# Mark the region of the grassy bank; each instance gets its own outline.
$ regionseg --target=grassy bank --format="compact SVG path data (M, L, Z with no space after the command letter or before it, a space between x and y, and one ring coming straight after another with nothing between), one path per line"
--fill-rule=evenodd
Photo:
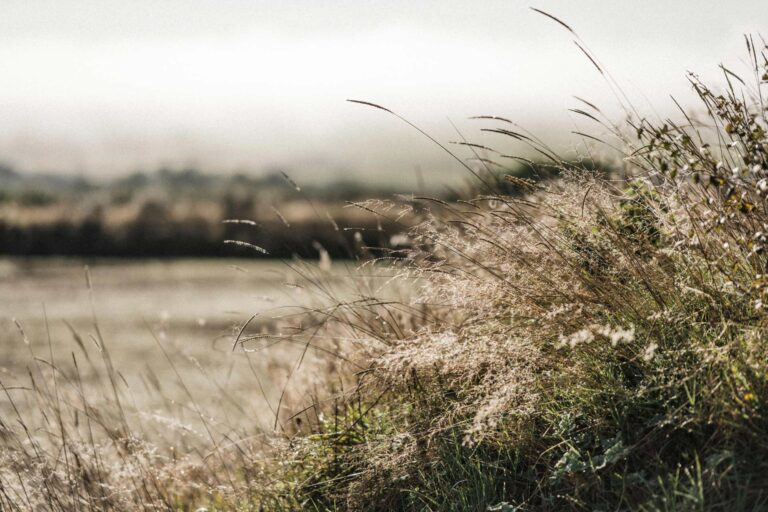
M309 379L301 394L282 394L273 407L275 433L259 433L210 417L196 407L191 389L188 406L199 418L198 437L183 456L160 449L122 412L120 382L103 339L96 337L112 402L101 411L90 406L75 373L44 369L29 374L46 418L36 425L21 417L1 424L6 457L0 473L0 503L10 510L37 506L54 510L88 509L277 510L765 510L768 506L768 352L765 315L768 227L768 122L763 98L768 80L765 48L747 39L752 80L725 70L723 87L714 90L690 77L708 120L654 121L636 116L630 104L626 126L615 126L588 102L579 112L608 130L624 151L620 173L605 175L588 160L583 164L563 161L535 137L501 119L488 119L496 133L530 145L559 170L557 179L546 182L509 176L507 195L489 186L468 202L433 199L368 203L365 210L394 223L409 218L408 248L391 253L398 262L363 266L357 290L340 301L315 267L296 267L302 286L323 299L315 308L254 333L245 322L233 336L234 353L247 353L251 343L291 343L304 348L296 362L285 370L288 379ZM364 270L384 268L389 282L407 282L417 291L413 299L384 295L387 286L367 281ZM474 169L481 184L492 171ZM311 364L303 356L318 354Z
M512 177L510 183L526 193L524 198L487 194L459 204L431 202L431 213L412 233L416 248L409 254L407 272L424 280L420 300L408 305L338 312L328 323L329 331L349 324L370 351L370 364L345 402L307 430L287 477L296 483L285 506L325 510L761 510L767 509L768 351L764 302L767 290L765 244L768 239L768 127L763 96L768 78L765 54L747 38L752 81L725 70L723 87L715 90L690 77L708 121L653 121L631 115L625 127L616 128L590 103L580 112L608 129L626 147L621 179L598 175L589 168L563 163L535 139L515 130L507 135L525 141L559 163L562 179L545 185Z

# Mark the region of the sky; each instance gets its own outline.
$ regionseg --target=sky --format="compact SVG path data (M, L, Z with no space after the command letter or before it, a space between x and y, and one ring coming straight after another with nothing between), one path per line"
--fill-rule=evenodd
M3 0L0 4L0 161L25 171L79 174L98 179L165 166L194 166L209 172L266 172L282 169L306 179L326 180L342 178L384 181L414 180L416 168L428 180L449 180L462 172L457 164L412 128L381 111L345 102L349 97L388 106L444 142L458 139L457 129L468 139L516 153L518 148L498 136L480 132L487 124L467 119L478 114L508 117L564 149L575 143L571 130L597 130L567 111L578 104L573 95L584 97L620 119L617 104L605 82L573 43L571 33L528 8L533 6L552 13L573 27L641 110L662 115L672 113L671 93L685 105L692 104L686 70L715 78L719 62L738 69L746 54L742 35L768 28L768 11L763 0L728 2L708 0L657 1L451 0L330 1L188 0Z

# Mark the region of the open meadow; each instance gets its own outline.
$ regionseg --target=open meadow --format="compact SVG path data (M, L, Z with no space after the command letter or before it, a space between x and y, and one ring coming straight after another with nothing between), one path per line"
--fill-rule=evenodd
M123 428L137 436L136 441L151 442L153 454L163 459L209 450L213 438L249 443L247 437L285 427L276 419L293 415L297 403L306 403L323 394L326 377L333 374L334 359L327 357L328 347L280 339L275 326L290 332L294 317L304 318L306 309L315 307L322 292L355 300L360 293L374 293L391 278L391 269L370 268L361 272L352 262L310 263L236 259L92 260L38 258L0 260L0 341L3 351L0 381L4 394L0 407L1 421L28 425L30 438L46 451L64 439L49 431L57 421L66 421L75 432L88 422L86 441L95 449ZM370 287L367 291L359 286L364 280Z
M70 368L74 357L79 361L79 378L85 388L103 390L100 344L105 343L121 379L119 385L131 407L150 430L169 416L182 423L189 420L180 379L190 386L209 415L247 415L250 422L263 427L272 425L275 417L265 402L279 398L278 372L300 352L285 346L244 356L241 352L233 354L232 345L236 327L256 312L268 318L292 313L291 306L306 305L311 299L289 283L296 280L288 267L278 262L257 262L241 260L94 261L87 264L91 288L87 284L85 262L65 259L14 259L0 262L0 293L4 298L0 313L3 354L2 381L6 387L21 387L11 393L24 416L36 410L35 398L28 391L30 370L47 372L50 364ZM264 382L266 397L258 391L257 379ZM9 404L4 399L3 412L9 414ZM172 355L172 363L164 357L163 350Z

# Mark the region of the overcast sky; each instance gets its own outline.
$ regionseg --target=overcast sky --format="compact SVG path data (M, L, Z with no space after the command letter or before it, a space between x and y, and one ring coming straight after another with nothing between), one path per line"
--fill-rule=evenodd
M445 141L456 139L449 118L472 140L503 147L503 140L480 134L478 122L465 119L471 115L493 114L511 118L539 132L544 138L561 144L577 121L566 110L576 105L572 95L583 96L610 110L615 103L600 77L571 42L572 37L557 24L529 10L530 4L551 12L571 25L636 101L649 111L671 112L669 93L686 99L690 93L684 74L689 69L713 76L720 61L736 67L745 55L742 34L768 28L768 8L763 1L536 1L351 1L77 0L1 0L0 5L0 160L29 171L52 171L107 176L166 165L193 165L216 172L284 168L299 175L322 177L355 176L382 179L411 179L417 165L430 180L458 174L457 165L409 128L381 112L344 102L346 98L364 99L389 106Z

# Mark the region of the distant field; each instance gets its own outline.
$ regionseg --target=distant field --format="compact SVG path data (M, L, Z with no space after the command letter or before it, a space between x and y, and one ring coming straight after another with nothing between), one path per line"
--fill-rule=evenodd
M0 380L6 386L29 386L29 371L47 370L53 350L53 363L62 368L62 376L75 379L72 360L74 355L87 390L108 394L110 388L104 376L93 312L110 355L125 382L118 384L135 414L130 418L151 430L160 429L168 417L196 420L173 367L163 354L163 348L202 409L223 422L230 421L233 426L271 426L274 418L264 395L275 406L288 371L300 353L300 348L282 344L255 352L232 351L233 333L253 314L260 313L253 326L290 313L293 306L310 304L313 297L302 288L294 285L297 276L283 262L242 260L97 261L89 263L92 286L93 310L86 281L83 261L63 259L2 259L0 263L0 345L4 354L0 364ZM32 414L35 406L31 393L22 389L13 389L15 403ZM343 277L330 279L339 283L354 269L338 263L329 272ZM8 411L8 399L0 398L0 410ZM16 322L20 324L30 344L26 345ZM72 331L79 336L85 350L79 346ZM51 345L49 350L47 329L51 332Z

